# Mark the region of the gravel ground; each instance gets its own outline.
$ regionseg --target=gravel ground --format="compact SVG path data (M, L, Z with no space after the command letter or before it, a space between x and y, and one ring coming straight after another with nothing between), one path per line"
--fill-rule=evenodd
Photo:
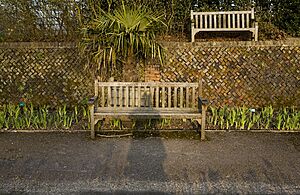
M94 140L90 140L87 133L0 133L0 193L37 193L62 194L66 193L95 194L102 192L117 194L131 193L136 194L205 194L209 193L250 194L300 194L300 133L288 134L264 133L252 133L233 132L229 133L208 133L209 141L202 142L194 139L168 139L160 137L136 138L98 138Z

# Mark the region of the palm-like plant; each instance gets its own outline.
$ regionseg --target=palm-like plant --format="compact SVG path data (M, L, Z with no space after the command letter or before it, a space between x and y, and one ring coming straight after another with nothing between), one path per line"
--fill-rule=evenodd
M147 10L147 7L137 6L125 6L124 3L120 7L111 12L106 12L100 9L99 13L95 13L95 19L88 23L83 29L84 35L81 44L82 51L90 53L90 58L96 67L96 69L105 74L110 73L106 71L116 70L117 66L123 65L123 79L126 81L134 81L138 79L136 76L136 69L135 60L158 58L162 63L163 55L163 48L155 39L157 24L164 24L161 19L161 15Z

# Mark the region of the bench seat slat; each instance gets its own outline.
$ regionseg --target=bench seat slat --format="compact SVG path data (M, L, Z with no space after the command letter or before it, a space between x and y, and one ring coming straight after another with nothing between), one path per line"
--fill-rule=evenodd
M194 119L201 118L202 114L201 113L193 112L189 113L185 112L184 115L182 113L178 112L174 113L175 112L147 112L143 111L145 112L120 112L116 113L108 112L95 113L95 117L97 117L97 116L101 118L104 117L114 117L116 118L125 116L126 117L132 117L147 118L151 117L152 118L163 118L165 117L178 118L182 119L183 118L191 119L196 118Z
M158 107L160 108L148 107L127 107L129 108L123 107L99 107L97 108L95 113L108 112L116 113L121 112L140 112L144 111L149 112L159 112L163 111L170 112L178 112L182 113L189 112L198 112L200 111L196 108L178 108L180 107L174 108L166 108Z

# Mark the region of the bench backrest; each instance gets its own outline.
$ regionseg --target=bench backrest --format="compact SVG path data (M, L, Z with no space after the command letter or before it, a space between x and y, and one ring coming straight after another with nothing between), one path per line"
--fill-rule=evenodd
M251 9L253 10L247 11L236 11L214 12L197 12L191 11L191 19L193 22L192 27L196 29L204 29L208 30L217 31L223 29L246 29L253 28L254 16L254 8Z
M198 97L202 97L202 82L194 83L149 82L98 82L96 79L95 84L95 96L98 96L98 108L103 109L111 109L138 110L143 110L148 109L152 110L169 109L170 111L175 110L198 110Z

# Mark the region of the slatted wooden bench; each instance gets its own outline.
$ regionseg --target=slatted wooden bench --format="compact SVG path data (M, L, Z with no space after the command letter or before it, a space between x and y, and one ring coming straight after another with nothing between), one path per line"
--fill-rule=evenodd
M249 11L237 11L215 12L197 12L191 11L191 18L192 22L191 27L191 41L194 42L195 40L195 35L199 32L223 31L248 31L252 32L252 37L256 41L258 41L258 24L255 20L255 16L254 7Z
M148 119L146 118L157 119L165 118L172 119L195 119L201 128L201 140L205 140L205 125L206 113L208 101L202 99L202 82L195 83L147 82L98 82L96 79L95 84L95 96L89 100L89 108L91 116L91 138L95 139L95 124L100 120L107 118L118 118L127 117L132 119L139 118Z

